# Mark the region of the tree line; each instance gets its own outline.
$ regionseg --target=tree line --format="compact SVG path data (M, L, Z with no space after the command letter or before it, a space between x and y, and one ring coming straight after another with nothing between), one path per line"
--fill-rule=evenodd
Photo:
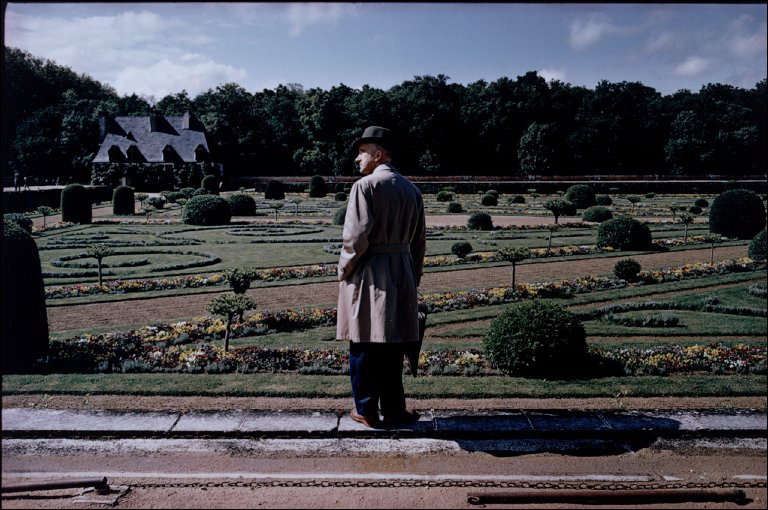
M370 124L390 127L401 139L396 166L408 175L483 175L506 176L533 175L738 175L766 173L766 79L749 90L722 84L706 84L697 93L684 89L667 96L639 82L600 82L592 89L544 79L535 72L489 82L481 80L465 85L450 83L447 75L417 76L387 90L366 86L356 90L342 84L327 90L288 84L252 93L235 83L227 83L191 98L185 90L155 101L135 94L121 96L111 87L48 60L37 58L22 50L6 47L4 56L2 137L4 176L16 171L44 179L89 180L92 159L98 149L98 117L101 112L114 116L159 114L175 116L189 111L201 120L207 131L212 158L223 165L227 175L352 175L355 171L350 143Z

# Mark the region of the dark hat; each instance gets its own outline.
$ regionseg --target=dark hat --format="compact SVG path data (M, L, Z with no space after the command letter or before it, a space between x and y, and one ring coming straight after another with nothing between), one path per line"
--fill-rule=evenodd
M382 146L388 149L392 148L396 145L396 141L394 135L389 129L378 126L369 126L364 131L361 137L352 144L353 151L357 151L360 144L367 143L374 143Z

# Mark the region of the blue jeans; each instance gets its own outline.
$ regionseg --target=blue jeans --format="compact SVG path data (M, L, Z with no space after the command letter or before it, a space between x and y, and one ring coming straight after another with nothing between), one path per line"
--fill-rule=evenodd
M350 373L353 397L357 413L366 416L377 416L380 404L382 416L395 416L405 411L405 399L402 378L404 353L402 344L396 343L390 344L355 342L350 342Z

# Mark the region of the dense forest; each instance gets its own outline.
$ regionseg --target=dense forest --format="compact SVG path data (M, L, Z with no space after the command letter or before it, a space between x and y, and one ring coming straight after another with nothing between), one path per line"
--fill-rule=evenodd
M185 90L151 102L141 96L119 96L113 88L64 67L15 48L4 48L2 136L3 176L13 175L14 170L43 179L90 180L90 162L98 148L98 118L101 111L114 116L147 115L152 112L168 115L196 114L206 128L213 160L224 164L226 175L353 175L353 157L349 145L368 124L384 125L398 133L402 141L397 167L407 175L728 175L764 174L766 166L766 79L749 90L722 84L708 84L695 93L685 89L666 96L639 82L599 82L593 90L556 81L547 82L535 72L488 83L482 80L466 85L449 83L448 76L418 76L386 90L365 86L360 91L341 84L328 90L288 84L253 93L234 83L224 84L192 98Z

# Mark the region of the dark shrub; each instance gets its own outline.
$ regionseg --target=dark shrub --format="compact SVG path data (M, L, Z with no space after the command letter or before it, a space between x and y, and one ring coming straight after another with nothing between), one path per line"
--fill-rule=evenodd
M335 193L334 197L335 201L345 201L347 198L347 194L344 192L343 191Z
M347 207L339 207L335 212L333 218L333 224L335 225L339 225L343 226L345 221Z
M315 175L310 178L309 187L309 197L316 198L324 198L327 194L327 190L326 183L323 177L318 175Z
M617 278L622 279L628 282L636 282L641 269L640 263L634 259L629 258L627 259L620 260L614 265L613 272Z
M496 206L498 203L498 197L495 195L486 193L481 199L481 201L482 205L487 206Z
M284 200L285 196L284 187L282 181L272 179L267 182L265 189L264 198L267 200Z
M223 198L215 195L205 195L193 196L184 206L182 217L182 222L186 224L199 225L223 225L229 223L232 215L229 202Z
M598 226L597 241L597 246L601 247L610 246L616 249L625 250L639 250L650 249L652 242L652 238L650 230L648 226L628 216L621 216L604 222Z
M764 204L758 195L752 191L743 189L732 189L722 193L715 198L709 210L709 224L711 233L718 233L726 237L735 237L739 239L751 239L766 226L766 212Z
M192 197L196 190L195 188L189 187L185 187L180 190L180 192L184 194L185 198L187 198L187 199Z
M188 198L185 192L179 191L170 191L168 192L164 192L163 195L166 199L168 203L176 204L179 200Z
M515 195L509 199L509 202L515 204L520 204L525 203L525 197L521 195Z
M461 204L457 202L451 202L447 204L447 212L450 213L460 213L464 210Z
M152 196L147 198L146 203L151 206L157 209L163 209L166 202L166 199L162 196Z
M135 196L133 188L126 186L119 186L114 190L112 202L113 204L113 215L135 215Z
M577 376L587 358L587 347L585 330L575 315L558 304L536 300L530 300L511 305L492 321L488 331L483 340L484 351L490 362L505 374L521 377L562 379Z
M62 189L60 207L63 222L81 223L86 224L91 223L92 218L91 197L87 189L83 186L79 184L71 184Z
M571 185L567 190L564 199L574 204L577 209L584 209L596 205L595 193L591 186L583 184Z
M31 236L14 222L4 219L2 237L2 320L0 320L2 349L2 370L4 374L10 373L29 372L37 359L47 355L49 339L44 287L38 248Z
M702 198L700 198L695 200L694 205L703 208L709 207L709 203L706 199Z
M247 194L243 193L231 194L227 199L231 210L232 216L254 216L256 213L256 204L254 198Z
M208 190L204 188L196 188L192 193L190 198L195 196L208 195L210 194Z
M645 198L651 199L655 198L656 194L652 192L650 192L645 194Z
M613 214L610 210L603 206L593 206L586 209L583 214L582 217L584 221L595 222L601 223L605 221L609 220L613 218Z
M492 189L488 189L484 194L486 195L490 195L494 196L498 199L499 198L499 194L497 190Z
M439 202L449 202L451 201L453 197L452 193L442 190L437 192L435 199Z
M7 213L3 215L4 221L9 221L14 223L28 233L32 233L33 222L31 218L21 213Z
M748 255L751 259L763 261L766 260L766 257L768 249L766 243L766 229L763 229L753 238L749 245L748 250Z
M606 195L596 195L595 198L596 204L602 206L608 206L612 205L612 200L610 196Z
M486 213L482 212L476 212L469 216L467 223L467 227L471 230L492 230L493 228L492 219L490 215Z
M696 215L698 215L702 213L702 208L698 206L694 205L689 207L688 206L687 211L690 213Z
M460 241L452 245L451 252L455 255L461 259L465 258L467 255L473 251L473 249L470 243L465 241Z
M219 180L216 176L212 175L206 175L201 182L201 188L205 189L209 194L215 195L219 195Z

